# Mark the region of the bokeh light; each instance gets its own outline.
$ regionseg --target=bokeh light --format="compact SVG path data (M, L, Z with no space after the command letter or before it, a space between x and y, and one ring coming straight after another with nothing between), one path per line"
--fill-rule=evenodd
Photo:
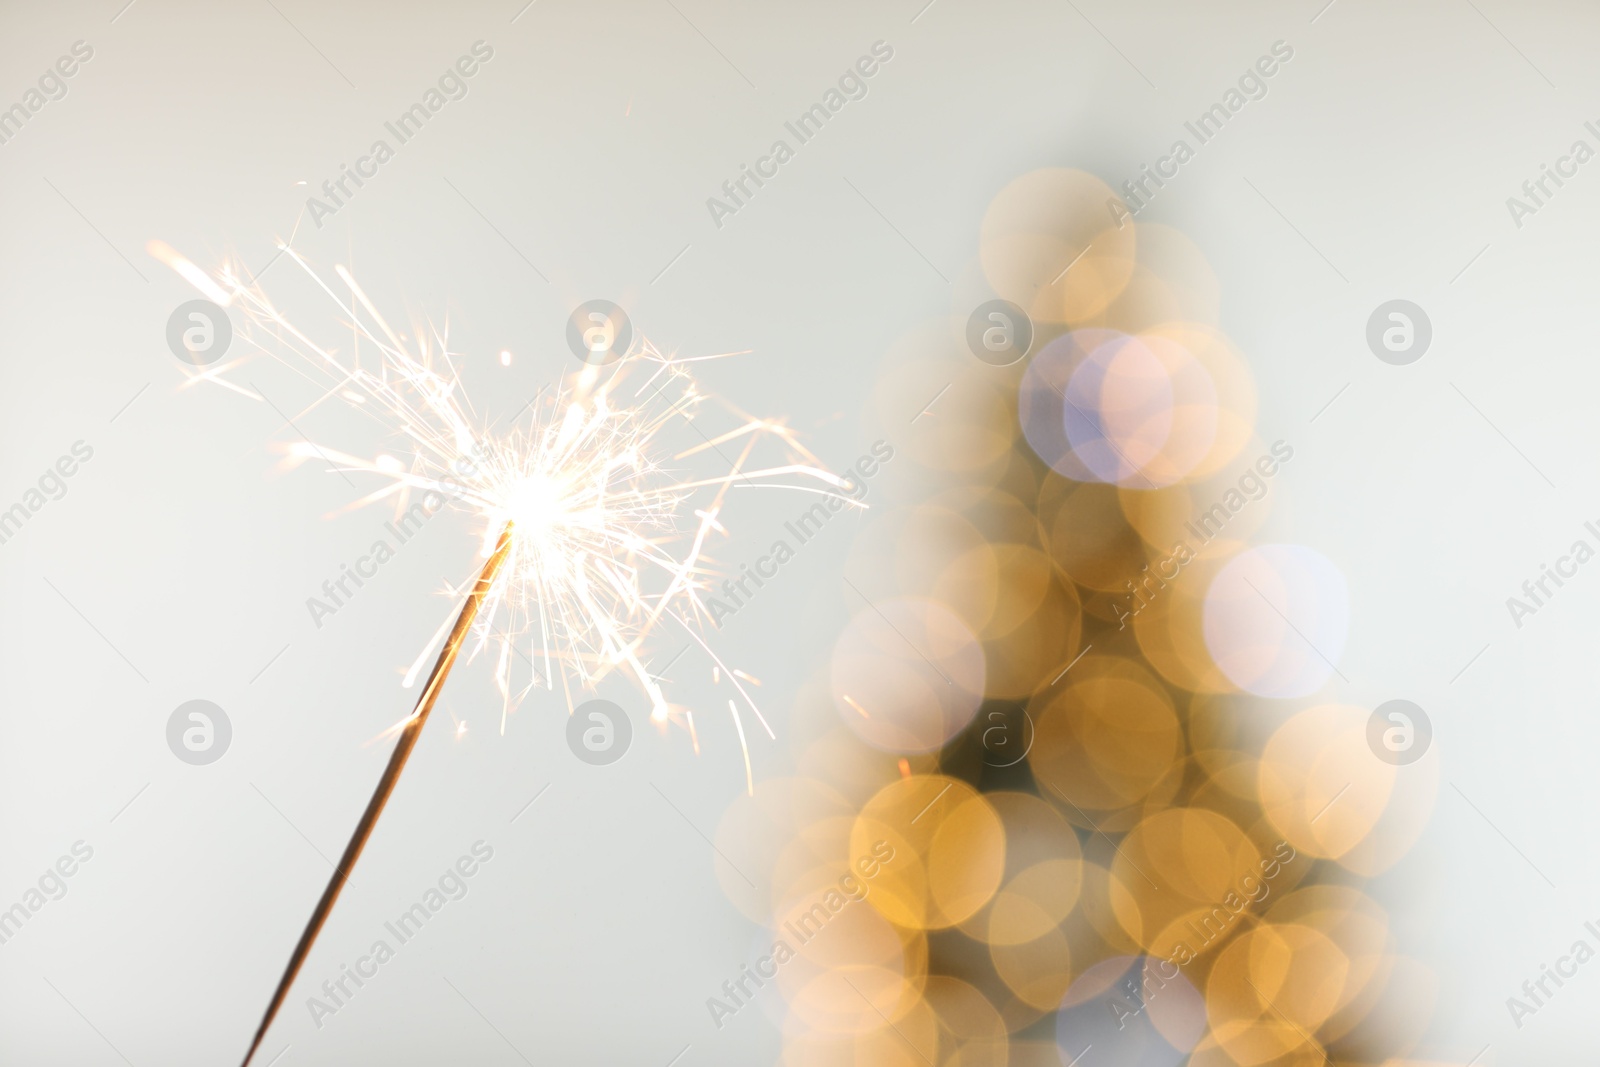
M1235 685L1249 692L1272 697L1301 697L1317 691L1335 672L1344 650L1349 618L1348 595L1343 575L1328 558L1307 547L1281 544L1250 548L1229 561L1213 579L1206 595L1204 630L1206 643L1217 665Z
M1196 244L1172 228L1110 219L1107 186L1085 173L1053 168L1024 175L1000 190L981 224L978 259L957 284L959 306L889 346L866 418L869 434L896 442L848 553L839 638L792 706L795 764L731 805L716 832L718 885L766 940L797 942L763 1008L781 1029L784 1065L1124 1065L1234 1067L1383 1062L1412 1048L1425 1031L1438 981L1395 947L1387 914L1363 885L1411 851L1431 816L1439 784L1437 748L1403 768L1377 759L1366 745L1366 712L1320 694L1338 683L1351 612L1343 576L1331 559L1304 545L1252 543L1273 517L1278 469L1294 457L1293 444L1257 436L1255 382L1220 325L1221 289ZM1024 361L998 368L964 350L969 309L1001 297L1031 316L1035 343Z

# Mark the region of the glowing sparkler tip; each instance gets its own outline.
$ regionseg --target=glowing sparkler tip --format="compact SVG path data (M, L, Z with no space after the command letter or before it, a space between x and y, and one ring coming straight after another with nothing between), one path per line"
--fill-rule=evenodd
M591 692L614 671L629 676L648 699L651 722L686 727L698 751L699 735L688 708L670 702L644 663L663 626L676 624L714 667L716 685L730 685L770 738L773 731L746 687L760 681L723 663L701 632L716 571L707 558L718 539L729 536L730 490L765 485L852 501L842 492L851 484L822 468L780 420L735 415L727 429L701 430L719 404L696 385L687 360L664 354L642 337L620 361L583 365L525 405L519 426L492 434L467 401L445 333L424 322L392 327L343 263L325 281L286 240L276 245L313 283L351 343L337 348L318 342L269 300L249 276L230 266L208 275L162 242L151 242L149 252L213 299L239 309L241 337L323 385L325 398L338 400L386 426L405 443L368 459L301 438L281 447L291 464L319 462L340 473L381 483L352 505L380 503L393 507L397 526L408 529L447 500L482 523L482 558L493 557L503 534L508 552L461 651L467 661L489 647L505 713L533 691ZM401 685L411 689L452 625L446 616L405 674ZM740 711L730 707L746 762L747 789L752 777ZM766 465L757 456L774 445L785 458ZM502 367L511 365L513 352L496 350ZM203 378L228 386L220 370ZM729 466L695 469L720 457ZM464 587L446 590L457 601Z

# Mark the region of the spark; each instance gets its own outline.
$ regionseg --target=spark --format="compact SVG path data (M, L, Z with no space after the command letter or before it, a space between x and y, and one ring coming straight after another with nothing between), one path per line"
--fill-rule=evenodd
M291 245L280 243L348 344L339 349L314 338L232 264L210 275L164 244L151 241L150 252L218 303L234 308L245 319L236 341L248 350L231 368L259 354L275 358L321 387L307 412L332 399L373 420L401 443L370 459L330 444L301 439L281 447L287 466L320 461L344 476L369 475L373 486L344 510L381 504L403 517L420 501L429 512L445 503L476 517L482 560L508 526L514 531L508 558L483 602L462 660L489 659L502 704L501 723L533 689L561 689L571 710L576 692L591 692L618 675L644 694L652 721L689 727L686 708L674 703L645 668L643 651L664 624L684 627L712 660L716 685L726 679L772 737L772 730L741 680L760 682L724 663L698 634L712 614L715 546L730 535L723 520L730 488L761 487L817 492L853 505L847 480L826 470L780 419L750 417L702 392L688 365L708 357L676 358L640 338L621 360L606 366L586 365L538 393L509 430L492 433L468 400L459 369L467 358L449 349L447 334L426 321L398 331L343 264L326 280ZM411 688L447 633L465 587L446 589L453 603L403 676ZM190 373L191 382L230 384L216 368ZM501 349L497 360L509 366L511 352Z
M739 737L744 760L744 765L747 787L747 795L753 796L753 779L748 746L745 742L745 737L741 719L736 704L730 698L729 702L729 709L737 729Z
M171 268L213 302L225 307L232 301L230 295L209 276L164 242L157 240L152 240L147 243L147 252L159 261Z

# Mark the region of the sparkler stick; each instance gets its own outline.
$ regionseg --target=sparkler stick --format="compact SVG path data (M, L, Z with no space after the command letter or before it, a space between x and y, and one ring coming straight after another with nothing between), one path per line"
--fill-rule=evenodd
M323 391L306 411L337 399L404 443L402 458L387 453L366 459L306 439L283 448L290 465L315 459L342 475L358 471L385 483L348 506L393 502L397 517L426 514L447 501L500 538L447 635L442 625L408 668L402 685L410 688L439 639L445 643L370 801L292 955L243 1063L249 1066L360 856L456 659L491 649L503 731L509 712L533 690L562 691L571 710L574 689L591 692L615 674L647 698L653 725L686 727L698 754L700 746L692 710L671 700L646 665L655 632L671 623L711 662L713 686L730 685L769 738L776 736L743 682L758 682L726 664L700 630L732 610L718 595L712 543L731 534L722 517L732 489L781 488L824 496L829 510L862 506L853 481L827 471L781 420L752 417L702 392L688 368L713 356L681 357L663 353L643 337L607 365L591 364L540 392L517 412L518 425L497 434L473 413L446 334L425 323L397 333L345 267L335 266L341 294L285 242L279 252L302 269L313 295L350 335L348 346L328 346L297 325L233 265L208 274L159 240L148 251L242 321L237 356L189 375L184 385L215 384L256 402L267 402L257 387L229 382L228 373L261 354L276 360ZM754 791L748 744L739 706L729 705L744 763L746 791ZM736 418L733 427L708 433L702 426L716 408ZM720 591L739 605L744 580L727 577ZM533 678L519 688L513 654L528 663ZM775 447L782 453L776 461L758 458ZM669 447L680 429L694 436Z
M248 1066L281 1006L372 833L387 802L393 792L482 603L511 551L513 528L508 522L501 533L496 549L485 564L473 588L463 604L410 718L405 722L388 763L322 895L314 909L293 952L241 1066Z

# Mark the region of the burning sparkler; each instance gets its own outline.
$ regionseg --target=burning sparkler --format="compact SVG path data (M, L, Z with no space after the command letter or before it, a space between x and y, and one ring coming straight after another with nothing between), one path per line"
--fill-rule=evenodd
M685 726L698 747L692 709L671 702L645 664L647 644L663 625L681 630L712 661L714 679L726 679L771 738L772 730L741 679L750 677L728 667L700 634L708 613L701 594L712 584L711 540L728 534L719 517L734 488L782 487L833 496L854 507L849 481L825 470L782 422L746 416L723 404L736 421L730 429L709 436L695 421L712 399L698 389L686 359L667 356L643 340L609 366L586 365L566 382L538 394L517 416L532 411L525 423L496 435L471 411L445 337L430 326L397 334L344 266L335 267L343 297L286 244L280 248L333 304L351 337L347 352L323 346L298 328L232 266L209 275L159 241L148 250L219 305L235 307L246 321L239 340L255 352L278 359L319 384L323 400L341 399L408 444L408 460L384 454L369 460L304 440L286 450L292 464L318 458L338 472L377 475L379 486L351 506L386 502L403 512L417 494L436 504L446 499L482 519L484 563L458 611L444 621L404 676L409 688L434 650L439 652L411 715L393 728L399 736L386 769L294 951L244 1061L248 1065L289 991L393 790L450 671L464 650L469 660L487 650L502 703L501 723L528 692L561 686L570 712L574 690L592 690L614 671L628 677L648 699L652 722ZM191 372L191 384L207 381L262 400L227 376L250 357ZM738 701L728 704L750 782L749 757ZM781 461L746 469L764 441L781 449ZM685 449L668 448L669 434L685 427L698 437ZM696 474L693 466L717 456L726 467Z

